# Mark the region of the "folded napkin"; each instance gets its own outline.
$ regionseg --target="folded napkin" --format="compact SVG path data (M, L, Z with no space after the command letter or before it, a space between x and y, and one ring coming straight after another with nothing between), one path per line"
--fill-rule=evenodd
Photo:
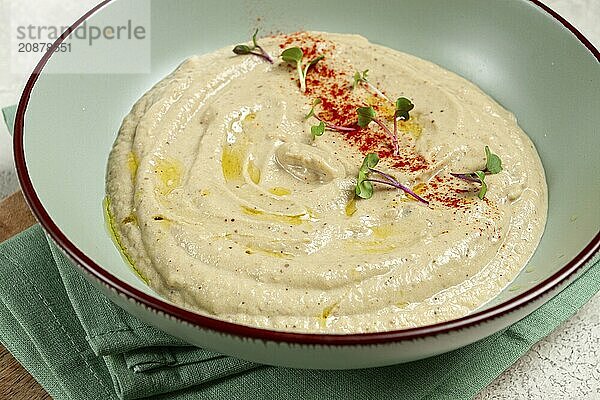
M466 399L472 397L521 356L535 343L572 315L600 289L600 270L597 266L598 256L586 266L586 272L566 289L530 315L507 329L478 342L449 353L427 359L396 366L346 371L303 370L263 366L193 347L136 319L114 305L85 280L75 267L45 236L37 224L0 245L0 341L25 367L55 399L135 399L139 398L184 399L332 399Z

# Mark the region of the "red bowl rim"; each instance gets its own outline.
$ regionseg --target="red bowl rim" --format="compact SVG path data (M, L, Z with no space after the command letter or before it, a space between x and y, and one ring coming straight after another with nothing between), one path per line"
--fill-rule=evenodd
M24 196L32 211L46 232L80 268L108 287L156 312L160 312L198 327L236 336L278 342L323 345L360 345L395 342L427 337L472 327L487 321L504 316L538 299L568 279L588 262L600 248L600 230L586 247L562 268L551 276L518 296L492 307L455 320L414 328L372 333L350 334L311 334L284 332L251 327L224 321L206 316L187 310L145 293L118 279L88 257L71 242L52 220L38 197L28 174L23 144L24 130L24 118L33 87L47 62L55 50L71 32L94 13L113 0L104 0L81 17L64 33L42 57L27 82L19 102L14 128L14 155L18 177ZM579 39L600 63L600 53L581 33L562 17L538 0L526 0L550 15L573 33Z

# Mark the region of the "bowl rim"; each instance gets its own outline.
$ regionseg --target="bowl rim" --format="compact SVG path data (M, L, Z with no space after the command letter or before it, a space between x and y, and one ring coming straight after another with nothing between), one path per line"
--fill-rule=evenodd
M190 311L139 290L114 276L95 262L74 245L52 220L39 199L29 176L25 158L24 143L24 130L25 114L32 91L44 67L58 46L67 38L68 34L80 25L93 14L114 0L104 0L84 14L63 33L46 52L34 69L27 82L19 102L14 125L13 152L19 182L27 203L43 228L52 239L82 271L118 293L153 311L185 322L197 327L235 336L277 342L305 344L345 346L375 344L413 340L466 329L507 315L543 297L570 278L586 264L600 249L600 230L592 239L576 256L551 276L522 293L493 307L456 319L420 327L372 333L344 334L298 333L272 330L247 326L221 320ZM600 63L600 53L588 39L560 15L538 0L521 0L535 6L555 19L572 33L591 53Z

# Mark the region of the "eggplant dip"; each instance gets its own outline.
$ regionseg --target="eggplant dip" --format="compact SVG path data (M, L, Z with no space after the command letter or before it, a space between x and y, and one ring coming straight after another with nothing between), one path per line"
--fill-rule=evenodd
M472 83L428 61L372 43L360 36L315 32L301 32L258 39L255 34L250 42L188 59L140 98L124 120L107 163L107 216L118 245L139 275L158 293L176 304L216 318L261 328L308 333L360 333L416 327L462 317L492 299L512 281L533 254L544 230L547 211L547 191L543 167L534 146L512 115Z

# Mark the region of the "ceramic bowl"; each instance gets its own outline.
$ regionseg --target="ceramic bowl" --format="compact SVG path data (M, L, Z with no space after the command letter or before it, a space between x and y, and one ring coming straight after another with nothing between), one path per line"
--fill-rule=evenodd
M362 1L304 1L186 0L117 0L103 3L74 24L74 28L86 20L89 24L118 15L130 15L134 20L137 8L151 7L151 54L148 72L133 74L91 73L95 61L108 59L117 64L120 56L103 47L69 56L68 63L82 73L61 73L66 55L58 52L47 52L29 81L18 108L14 149L19 178L27 200L43 227L80 270L106 296L132 314L189 343L259 363L308 368L353 368L388 365L431 356L477 341L526 316L575 279L585 269L600 246L600 175L596 170L600 146L600 68L598 51L564 19L536 1L425 0L375 2L365 12ZM246 40L257 24L266 32L307 29L361 34L375 42L428 59L474 82L514 114L535 143L545 167L549 191L549 218L543 238L528 266L505 291L487 305L465 317L430 326L379 333L344 335L300 334L257 329L224 322L180 308L160 298L136 276L124 262L106 231L102 203L105 193L106 159L123 117L137 98L187 57Z

